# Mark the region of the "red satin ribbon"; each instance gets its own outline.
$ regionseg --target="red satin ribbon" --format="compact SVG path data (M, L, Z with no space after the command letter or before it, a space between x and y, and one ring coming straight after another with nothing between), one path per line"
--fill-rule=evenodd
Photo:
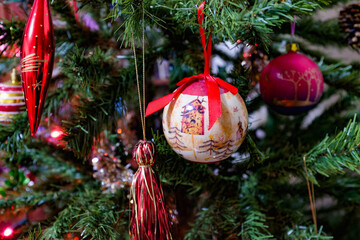
M205 61L205 65L204 74L206 75L210 75L210 71L211 55L212 37L210 32L210 34L208 42L208 48L206 48L206 46L205 31L203 25L205 2L206 1L202 2L198 8L198 13L197 11L199 27L201 38L204 54Z
M208 96L209 116L209 131L216 121L221 115L221 100L220 95L219 86L229 91L233 94L237 94L238 89L230 84L218 78L214 77L210 75L211 49L212 42L211 33L208 41L207 48L206 46L205 31L203 25L204 13L205 1L200 4L198 11L198 19L201 38L205 59L205 65L204 74L201 74L183 79L177 83L178 87L174 92L170 94L155 100L149 103L146 110L146 117L159 110L163 108L170 103L171 100L175 98L181 93L192 83L196 81L204 79L207 87Z

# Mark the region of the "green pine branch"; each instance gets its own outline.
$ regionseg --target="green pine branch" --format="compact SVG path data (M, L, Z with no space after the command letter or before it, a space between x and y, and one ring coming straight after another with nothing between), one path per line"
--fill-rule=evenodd
M322 4L326 4L331 1L278 1L274 0L266 1L241 2L229 1L214 1L207 1L205 12L206 17L204 24L208 32L213 28L213 35L217 36L221 36L222 40L230 40L234 42L238 39L245 41L250 44L254 45L256 43L260 44L267 48L270 43L270 39L268 34L273 33L275 28L280 27L283 23L292 21L294 15L302 15L311 13ZM184 1L172 0L174 1L159 2L154 6L168 9L175 13L175 17L181 25L186 28L191 27L194 32L198 32L198 24L196 11L200 1L195 0L183 2Z
M198 197L204 199L202 200L199 207L201 210L197 213L196 218L192 224L192 227L185 237L185 239L209 239L215 237L222 239L232 239L236 237L243 239L258 239L273 239L273 235L269 233L266 215L262 213L257 188L258 181L254 173L246 178L242 178L237 184L241 191L237 194L232 194L232 197L216 192ZM230 182L224 182L229 188ZM221 184L220 182L216 184Z
M266 218L265 214L262 213L255 210L251 210L253 211L248 211L248 212L245 217L245 220L242 225L242 229L238 236L241 236L242 239L247 240L256 240L269 239L273 239L273 235L269 234L267 230L268 227L265 222L266 222Z
M3 23L2 24L2 28L0 28L0 36L3 36L0 40L0 44L5 47L3 51L1 52L0 56L2 55L4 51L7 51L12 48L15 43L19 48L21 46L20 42L22 37L23 31L25 27L25 22L23 21L14 21L16 20L9 21L5 19L2 19Z
M75 113L69 121L63 121L63 127L66 133L63 138L71 150L79 157L86 157L90 150L94 142L94 138L98 137L102 131L112 124L116 118L120 116L124 113L125 109L124 103L126 95L133 84L135 78L133 68L120 69L116 69L110 56L96 48L91 55L86 52L75 51L72 56L66 59L63 64L64 72L68 75L70 79L78 79L80 90L83 94L79 96L80 104L76 107Z
M332 239L334 238L330 236L326 236L326 233L324 233L323 228L323 226L320 227L317 233L315 231L314 226L299 226L297 225L292 228L289 228L287 231L286 237L283 239L290 240L301 240L310 239L317 240L315 239L321 240L325 240Z
M272 239L273 235L269 233L266 216L261 210L260 204L258 200L258 180L256 174L251 174L246 180L243 180L241 187L240 200L240 205L242 209L242 214L246 215L244 220L241 224L241 231L237 235L242 239L247 240L254 239L258 240L263 239Z
M113 57L110 50L104 51L97 47L93 49L81 49L77 47L71 52L70 52L61 64L62 69L62 73L66 75L71 81L77 83L76 88L82 87L78 90L84 93L89 93L91 88L95 85L105 84L111 80L110 78L115 74L114 63ZM98 92L99 88L92 91Z
M347 207L351 208L360 204L360 194L359 190L360 186L360 175L348 174L347 175L333 176L330 178L322 179L321 184L321 191L332 196L336 199L336 205L337 209L343 207ZM318 179L319 181L319 176Z
M0 125L0 150L7 152L7 157L9 161L13 166L17 166L19 163L16 158L17 154L19 150L24 148L25 142L30 136L29 126L28 122L27 113L23 113L16 116L14 116L12 124L9 126L4 125Z
M129 0L112 0L112 9L108 17L116 21L120 21L121 25L118 27L117 31L120 35L119 39L122 38L122 43L125 43L126 47L133 45L133 41L141 41L142 37L143 11L144 13L144 22L145 26L162 26L166 24L162 19L151 13L151 9L153 5L156 1L150 0L135 0L137 1Z
M300 0L291 2L287 1L278 1L274 0L266 1L242 2L228 1L213 1L207 1L205 12L206 17L204 23L206 29L213 28L213 34L223 40L231 40L234 42L238 39L242 39L251 44L260 43L266 48L270 43L270 39L267 34L273 33L274 29L279 27L286 22L292 21L294 15L310 14L312 12L322 4L327 4L331 1L324 0L318 1L306 1ZM119 29L122 29L122 40L127 46L131 45L133 35L139 41L141 37L142 11L143 4L145 11L145 19L146 25L166 28L171 27L158 17L160 12L166 10L170 13L160 15L165 17L174 14L176 20L178 21L177 28L181 27L185 29L190 27L194 32L198 32L198 25L196 9L200 2L198 0L184 1L175 0L169 1L156 1L152 0L142 1L134 1L126 0L118 1L112 0L113 7L109 17L122 23Z
M35 174L41 179L46 180L41 184L42 188L46 186L48 180L52 178L63 179L67 182L71 183L75 180L89 181L92 174L92 169L88 164L80 163L77 158L75 158L72 152L65 151L58 149L54 146L49 145L41 144L42 146L38 148L33 148L39 146L40 141L35 144L33 143L25 148L19 150L17 158L21 165L27 167Z
M340 60L332 57L329 57L320 50L309 48L305 43L299 42L298 43L300 47L300 51L306 55L318 61L322 60L324 63L329 64L339 64ZM360 63L357 61L355 61L350 63L347 65L352 65L354 69L359 69L360 67Z
M360 69L355 68L351 65L344 66L343 64L333 64L327 65L322 61L318 64L323 74L324 81L331 86L337 89L342 89L346 90L349 94L354 95L360 97Z
M345 128L335 136L327 136L304 156L307 164L309 178L316 183L315 174L318 173L327 177L334 174L344 174L346 169L360 173L359 169L360 163L360 124L356 120L356 115L353 120L351 120Z
M221 239L227 239L233 235L236 230L240 216L236 214L240 212L239 211L237 203L232 201L228 201L212 201L212 204L208 207L203 207L196 215L195 221L192 225L190 231L186 235L184 239L186 240L197 239L201 240L212 239L215 237ZM217 231L221 228L221 232Z
M51 226L42 231L41 239L61 239L67 232L72 232L81 234L82 238L86 238L100 240L113 240L125 238L127 236L128 216L129 212L126 208L128 201L125 191L119 191L116 195L110 194L105 194L101 193L99 186L95 188L92 186L71 199L71 202L67 205L65 209L61 211L55 219Z
M306 17L296 22L296 35L301 37L305 39L314 44L318 44L324 46L339 46L344 47L348 46L347 41L344 40L345 34L341 30L338 23L337 19L333 19L325 21L317 21L310 17ZM287 24L285 29L284 27L284 33L290 33L290 28Z
M62 201L70 198L73 194L73 189L69 190L65 189L64 190L60 190L55 192L43 192L29 193L13 198L4 199L0 199L0 208L5 209L5 208L9 208L13 206L19 207L26 206L37 206L46 203L57 201Z
M33 227L33 229L28 231L28 236L24 237L23 240L40 240L40 237L42 233L42 227L40 223L39 224Z

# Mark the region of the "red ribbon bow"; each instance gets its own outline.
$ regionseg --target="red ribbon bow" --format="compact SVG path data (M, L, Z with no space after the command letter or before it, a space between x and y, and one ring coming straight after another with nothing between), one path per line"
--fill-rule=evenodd
M191 84L199 80L205 80L206 85L208 94L209 108L209 131L216 121L221 115L221 100L220 95L219 86L229 91L233 94L237 94L238 89L230 84L218 78L214 77L210 75L210 67L211 51L212 39L210 34L208 42L208 48L206 48L206 44L205 33L203 25L205 1L200 4L198 11L198 19L201 38L205 59L205 67L204 74L200 74L195 76L188 77L183 79L177 83L178 88L172 93L160 98L153 101L148 104L145 115L146 117L159 110L163 108L170 103L171 100L175 98L180 94Z

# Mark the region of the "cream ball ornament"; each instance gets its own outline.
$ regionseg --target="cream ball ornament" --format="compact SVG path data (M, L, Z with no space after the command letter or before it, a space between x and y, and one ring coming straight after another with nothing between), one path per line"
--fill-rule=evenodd
M169 144L177 154L190 161L201 163L213 163L226 159L239 148L245 137L248 125L248 114L243 100L238 93L238 89L230 84L220 79L210 75L211 50L212 40L210 33L208 41L206 45L205 32L203 25L205 1L198 6L198 18L201 40L203 47L205 64L204 73L189 77L183 79L177 83L178 88L174 92L149 103L147 107L145 116L148 116L164 107L162 123L165 136Z
M213 126L209 129L209 104L206 84L204 80L200 80L190 84L183 92L177 95L164 109L162 123L165 137L168 143L177 154L190 161L201 163L211 163L220 161L227 158L238 149L245 138L248 125L248 113L243 100L238 93L234 94L224 88L219 87L221 102L221 115L216 121Z

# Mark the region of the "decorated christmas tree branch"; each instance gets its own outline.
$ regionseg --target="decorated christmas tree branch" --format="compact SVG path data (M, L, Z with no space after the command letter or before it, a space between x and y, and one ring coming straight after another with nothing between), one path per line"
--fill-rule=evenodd
M234 67L233 71L230 73L228 77L229 77L232 79L234 79L234 86L236 86L239 90L239 94L243 97L241 98L246 99L251 89L250 83L248 77L249 71L242 67ZM245 102L246 105L249 103ZM228 78L223 78L226 79Z
M118 94L111 91L120 91L119 86L115 88L109 85L109 80L116 81L111 77L114 71L111 66L111 61L108 54L103 52L98 49L92 50L92 54L88 55L89 51L81 50L77 48L62 64L64 74L70 79L77 79L77 84L70 86L80 97L81 105L77 111L81 114L75 117L74 121L69 121L64 123L64 127L67 131L68 136L64 137L68 145L78 156L85 157L89 152L93 143L93 138L99 135L104 126L102 125L108 123L108 113L114 114L115 110L115 106ZM56 93L50 96L50 99L48 111L57 106L59 101L67 101L71 96L68 92L63 96L59 97ZM105 98L99 95L100 86L108 89L111 92L103 92ZM68 83L71 84L69 79ZM76 134L70 134L76 132Z
M43 179L55 178L60 179L66 179L66 182L81 181L89 181L92 171L87 162L82 162L78 161L78 159L74 157L72 152L58 150L56 151L54 146L47 146L43 144L41 149L28 148L34 146L30 146L22 150L18 157L18 158L22 163L26 164L25 161L31 159L31 162L27 163L30 169L36 171L37 175ZM40 185L48 185L46 181ZM36 146L39 146L39 142L37 142ZM77 169L81 167L80 171ZM22 162L21 159L25 159Z
M360 162L359 148L360 140L360 126L354 116L354 119L350 121L343 131L339 132L336 136L332 137L327 136L318 144L305 155L306 162L308 166L309 178L312 181L316 183L315 174L318 173L325 176L329 176L335 174L341 174L345 173L345 168L360 173L358 169Z
M35 206L56 201L60 202L61 201L68 200L70 196L74 195L74 189L70 189L70 190L65 189L60 191L52 192L39 192L28 194L14 198L6 199L0 199L0 208L4 208L3 209L12 207L17 206L15 207L30 206Z
M267 219L265 214L260 211L261 210L258 203L256 194L257 190L257 184L258 180L255 175L251 175L248 179L245 180L241 188L240 200L240 205L242 208L242 212L245 213L245 218L242 224L241 228L241 232L237 235L243 239L270 239L274 236L269 232L268 227L266 223Z
M343 89L347 91L350 95L360 96L360 71L352 66L350 65L345 66L341 64L335 64L327 65L322 62L319 65L322 71L324 77L324 81L328 84L338 89Z
M23 32L23 30L25 26L25 22L23 21L14 21L16 20L9 21L3 20L2 27L1 29L0 27L0 36L3 36L0 40L0 44L4 46L6 46L1 53L1 55L7 50L16 44L18 46L20 46L20 42Z
M65 0L57 0L52 2L51 7L61 18L61 20L66 21L67 25L66 28L61 27L55 29L55 35L57 36L56 43L58 47L65 42L70 43L75 43L79 48L99 47L102 49L107 49L111 48L118 49L119 45L114 38L114 32L120 23L114 21L109 29L110 23L106 18L110 11L111 0L105 1L76 1L80 4L78 10L82 10L82 14L86 12L86 15L81 15L78 13L81 18L77 19L76 15L72 6L70 6L69 2ZM91 15L95 15L96 18L92 18ZM91 38L91 42L87 40ZM86 5L92 6L90 8ZM101 9L101 11L97 10ZM57 54L59 54L58 50Z
M98 46L107 47L115 45L111 39L111 35L106 36L103 32L97 31L91 31L91 30L82 19L77 20L75 15L74 10L70 5L68 1L64 0L58 0L51 2L51 9L59 15L61 19L67 23L67 28L62 28L56 29L55 35L57 36L56 42L58 46L61 42L73 42L77 44L77 46L82 47ZM98 23L95 24L100 24L104 22L102 21ZM88 41L88 39L92 39L92 41ZM104 5L102 5L105 11Z
M28 232L27 240L40 240L40 237L42 233L42 228L40 222L39 224L33 227L33 229L30 229Z
M61 239L63 235L69 232L79 233L83 238L90 237L101 240L109 239L114 240L124 238L127 234L128 217L128 212L126 209L127 202L126 191L119 191L115 196L111 194L101 194L100 190L90 188L72 199L71 203L63 210L59 214L52 225L43 231L41 239Z
M28 128L28 122L26 113L14 117L14 122L9 126L0 126L0 149L7 152L8 156L8 159L15 167L18 163L15 157L17 154L19 149L23 149L24 145L24 141L31 135Z
M349 173L348 175L332 176L331 178L321 179L318 178L317 180L321 181L321 189L324 193L332 196L337 199L336 204L329 206L330 207L336 206L337 208L342 207L351 207L360 204L360 194L358 190L360 186L360 176Z
M63 20L67 22L70 26L70 30L72 27L73 29L79 26L77 26L77 24L73 11L70 6L68 1L64 0L57 0L52 2L51 3L51 9L60 15L62 19L60 20Z
M75 17L74 12L67 1L62 0L51 1L51 8L60 18L62 20L67 23L66 28L65 28L60 24L55 26L56 43L57 47L64 43L75 43L80 47L88 48L91 46L100 46L103 48L107 48L111 47L116 48L119 46L113 38L113 32L109 32L104 30L112 30L102 26L107 25L108 21L104 21L106 15L101 20L103 21L96 22L93 20L96 25L104 31L93 31L90 26L85 25L88 24L82 20L78 22ZM26 21L18 20L7 21L5 20L0 31L0 36L4 36L0 41L1 44L5 44L10 47L16 44L20 47L20 42L22 37ZM106 5L102 4L103 10L102 14L107 14ZM61 50L56 53L61 55ZM116 27L117 23L113 23L114 27ZM88 41L88 39L92 39L92 41Z
M339 60L332 57L329 57L320 50L310 48L305 44L301 43L297 43L300 45L301 52L302 52L305 54L312 56L312 58L316 59L319 61L322 59L324 63L329 64L339 64ZM352 65L354 69L358 69L360 67L360 63L357 61L353 61L355 62L351 62L347 65Z
M251 44L261 43L267 48L270 40L267 34L272 33L274 27L280 27L282 23L291 21L294 15L309 14L322 4L326 4L331 1L310 1L280 2L274 1L256 1L252 4L221 1L209 1L207 9L205 13L207 17L205 21L205 29L213 28L215 36L223 36L222 39L230 39L235 42L238 39L244 39ZM168 1L152 1L144 1L147 18L151 21L147 23L152 26L163 27L163 20L157 18L159 11L167 10L175 13L175 18L183 24L184 28L192 27L193 31L198 27L194 14L189 14L190 11L194 13L199 2L194 0L185 2L176 0ZM124 0L122 1L113 1L113 8L110 17L114 19L119 19L122 23L121 29L123 29L123 40L127 45L130 41L132 32L138 40L140 37L140 30L137 25L142 21L141 16L137 13L141 12L141 1L134 1ZM169 24L164 27L168 28Z
M324 231L323 232L323 227L321 226L316 234L315 230L313 226L299 226L297 225L290 229L291 228L288 229L286 237L283 239L289 240L308 239L328 240L333 239L333 237L329 236L328 237Z
M62 71L68 78L72 80L76 80L82 88L78 90L84 93L91 93L90 90L93 86L107 83L112 76L116 70L115 69L113 58L111 55L110 51L104 52L98 47L91 49L86 50L76 47L75 50L66 57L61 65ZM92 90L97 92L97 89Z
M16 67L17 64L19 64L19 59L17 58L4 58L0 60L0 72L3 73L10 73L14 67Z
M151 13L151 6L155 2L151 0L139 0L135 1L129 0L123 0L117 1L113 0L112 3L113 7L109 17L116 21L120 21L122 25L116 30L122 33L119 38L122 38L122 43L125 43L125 46L131 46L132 36L134 36L135 40L140 40L142 35L142 30L139 26L143 21L141 12L143 12L143 4L144 6L145 22L145 26L155 26L163 26L164 21L160 18Z
M334 98L334 103L326 107L320 116L314 119L310 123L309 119L302 121L300 127L304 128L304 132L300 133L295 133L295 137L301 139L301 142L305 145L302 151L298 153L298 158L305 154L309 151L323 139L327 134L331 135L335 135L339 130L339 126L346 126L348 123L348 119L352 119L356 113L357 115L359 111L356 105L352 104L356 96L352 97L346 94L346 92L342 90L338 91L335 89L331 88L326 92L330 92L324 97L324 101L333 100ZM319 137L314 138L314 135Z
M239 227L238 223L240 219L239 211L237 202L233 201L215 201L213 200L211 206L203 206L201 210L197 213L195 221L192 225L191 229L186 235L184 239L188 240L195 239L211 239L215 237L222 239L226 239L233 235ZM220 233L219 234L218 229L226 230Z
M262 213L255 210L250 210L246 215L244 221L242 225L242 229L238 236L241 236L242 239L258 239L256 240L265 239L273 239L273 235L272 235L265 229L269 227L265 224L266 220L266 216Z
M205 29L213 28L215 36L223 36L223 40L229 39L234 42L238 39L245 39L249 44L261 43L266 48L270 41L268 34L273 32L273 27L280 27L282 23L291 21L294 15L308 14L315 10L322 3L327 3L331 1L296 1L292 2L264 1L256 1L251 4L245 3L236 3L232 1L209 1L207 9L205 13L207 17L205 21ZM198 27L196 23L195 14L189 14L190 11L195 12L198 2L194 0L185 2L174 0L175 1L158 2L156 6L166 8L175 12L175 17L179 22L186 23L185 28L189 27L188 24L194 29Z
M109 77L107 83L92 85L91 90L91 98L82 98L82 104L77 109L78 115L74 116L71 121L63 121L66 134L64 137L68 147L74 151L77 156L84 157L89 153L93 144L94 137L96 137L110 124L114 121L116 116L120 116L124 112L123 98L133 82L129 79L134 79L132 69L128 68L123 71L120 75L121 80L113 76ZM92 76L96 76L95 72ZM83 77L83 74L78 76Z
M273 235L269 233L266 223L267 220L265 215L259 211L258 203L256 195L256 179L253 175L246 179L242 179L242 183L239 183L240 193L235 195L240 199L231 199L222 195L218 199L212 195L208 196L206 201L202 202L201 209L198 213L191 230L186 235L185 239L207 239L215 237L222 239L235 238L235 236L242 239L272 239Z
M296 22L296 35L307 40L312 43L321 45L326 46L332 45L345 47L348 46L346 41L344 39L345 34L341 33L341 30L339 26L338 21L333 19L325 21L316 21L312 18L306 17ZM284 33L288 33L289 26L287 25L283 29Z
M73 166L68 163L62 162L61 159L67 159L67 162L78 163L77 159L68 152L59 150L54 153L54 149L52 149L50 145L39 144L41 140L32 141L29 137L28 124L26 113L19 116L16 116L11 126L0 126L0 133L1 139L0 148L8 153L3 156L3 160L11 167L17 168L18 165L25 166L40 166L37 170L41 175L46 176L56 175L57 176L63 175L69 180L76 176L80 176ZM81 172L85 174L87 170L84 164L82 164ZM41 145L41 150L37 148Z
M67 78L63 78L61 83L61 88L57 88L53 90L49 90L44 108L44 114L47 114L47 117L50 117L52 113L53 114L57 114L59 108L65 103L69 102L74 95L74 94L78 94L83 93L79 91L81 90L77 81L75 82Z

